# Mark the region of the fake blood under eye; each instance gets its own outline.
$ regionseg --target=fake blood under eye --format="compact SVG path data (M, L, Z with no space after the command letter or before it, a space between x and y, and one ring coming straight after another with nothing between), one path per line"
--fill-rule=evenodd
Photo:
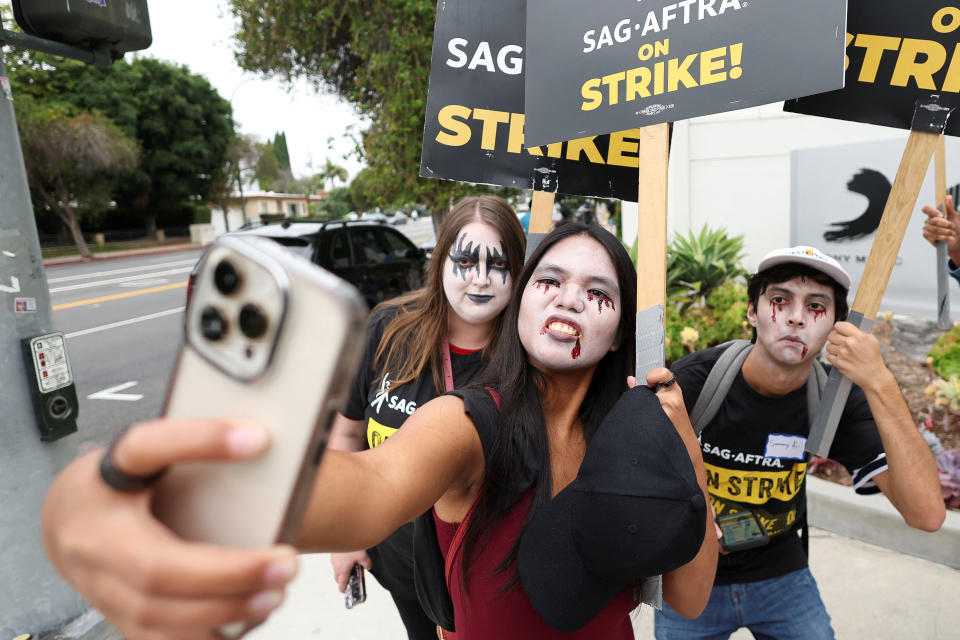
M812 311L813 315L813 318L815 322L821 317L825 315L826 311L826 309L817 309Z
M604 296L595 295L588 292L587 297L588 302L596 301L597 303L599 313L602 313L602 308L605 306L615 311L615 307L612 300Z
M768 304L770 304L771 310L771 318L774 323L776 322L776 314L779 310L782 314L785 303L779 303L772 301Z

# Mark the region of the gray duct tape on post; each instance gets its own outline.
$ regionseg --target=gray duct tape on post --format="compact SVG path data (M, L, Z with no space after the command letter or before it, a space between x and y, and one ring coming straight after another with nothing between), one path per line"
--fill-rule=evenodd
M651 370L665 365L665 347L664 308L661 303L638 312L636 318L636 375L639 384L644 384L646 374Z
M665 344L664 307L661 303L640 311L636 314L636 372L637 384L645 384L646 373L655 368L663 367L665 363ZM657 575L646 578L634 591L635 600L652 606L659 610L662 609L662 577Z
M532 254L543 240L547 234L545 233L539 233L529 232L527 236L525 255L524 263L528 262Z
M936 242L937 270L937 307L938 327L943 330L951 328L949 299L948 276L948 262L949 258L946 242ZM943 206L937 208L943 213Z
M841 374L837 368L833 368L830 372L820 402L820 407L807 439L806 450L815 455L826 457L829 452L852 386L851 381ZM874 323L874 319L864 317L861 312L851 311L847 321L856 326L865 332L870 332Z

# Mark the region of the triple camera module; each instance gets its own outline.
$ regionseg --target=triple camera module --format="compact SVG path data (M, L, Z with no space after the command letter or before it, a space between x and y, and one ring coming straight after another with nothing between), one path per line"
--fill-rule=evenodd
M241 307L235 321L243 335L252 340L262 337L266 333L268 326L268 319L261 309L257 304L249 302ZM216 306L208 305L202 311L200 317L201 333L207 340L218 341L228 334L231 323ZM224 297L230 297L241 289L242 279L241 275L229 260L223 259L215 267L213 277L215 287Z

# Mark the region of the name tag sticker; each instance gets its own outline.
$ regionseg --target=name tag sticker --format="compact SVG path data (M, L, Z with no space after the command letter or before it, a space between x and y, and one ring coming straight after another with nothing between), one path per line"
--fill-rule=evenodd
M793 459L802 460L805 454L804 450L806 438L800 436L779 434L769 434L764 455L764 456L770 458Z

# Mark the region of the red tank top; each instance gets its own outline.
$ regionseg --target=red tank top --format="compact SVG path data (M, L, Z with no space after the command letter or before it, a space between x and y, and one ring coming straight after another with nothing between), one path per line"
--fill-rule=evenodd
M449 586L455 615L457 640L553 640L594 640L634 640L634 635L629 613L637 604L632 598L632 588L625 589L585 626L575 633L563 633L549 626L534 608L520 584L503 592L500 587L515 574L515 565L500 573L494 571L512 547L520 534L532 500L532 489L495 524L491 535L475 553L468 579L469 593L464 593L460 579L462 571L462 544L452 564L452 582ZM458 527L458 523L449 523L439 519L434 511L438 542L445 557Z

